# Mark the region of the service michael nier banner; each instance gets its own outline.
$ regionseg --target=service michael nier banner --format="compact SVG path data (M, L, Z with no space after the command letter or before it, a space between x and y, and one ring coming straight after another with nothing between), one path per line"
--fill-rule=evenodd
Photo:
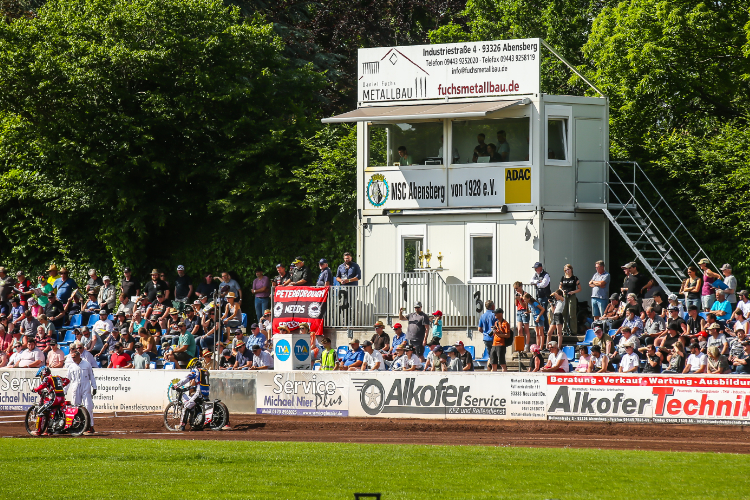
M358 102L374 102L482 96L536 94L540 92L540 39L518 39L513 40L370 48L358 50Z
M324 319L328 294L328 287L289 287L276 287L274 293L273 322L273 334L279 333L279 326L285 325L292 332L299 328L300 323L306 322L310 324L311 331L317 335L323 335Z

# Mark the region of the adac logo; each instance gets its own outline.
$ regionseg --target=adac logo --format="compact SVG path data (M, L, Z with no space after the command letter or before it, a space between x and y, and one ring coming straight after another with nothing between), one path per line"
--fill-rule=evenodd
M280 361L284 361L288 360L291 354L291 347L289 343L286 339L281 339L276 343L275 348L275 355L276 359Z
M295 358L299 361L305 361L309 359L309 347L307 341L303 339L299 339L295 344L294 349Z
M384 205L388 199L389 195L389 186L383 174L373 174L370 179L367 186L367 198L371 205L375 207L380 207Z

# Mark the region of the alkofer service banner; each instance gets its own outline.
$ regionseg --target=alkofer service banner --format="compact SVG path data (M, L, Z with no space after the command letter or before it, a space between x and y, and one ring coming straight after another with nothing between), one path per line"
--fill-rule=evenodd
M276 287L274 293L273 322L273 334L279 333L279 326L285 326L292 332L299 328L300 323L305 322L309 323L311 331L317 335L323 334L325 312L329 289L325 287Z

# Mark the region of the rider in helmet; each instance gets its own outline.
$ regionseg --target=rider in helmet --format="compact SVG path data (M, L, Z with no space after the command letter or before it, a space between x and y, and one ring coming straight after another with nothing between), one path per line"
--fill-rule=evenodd
M204 368L204 364L203 360L199 358L195 358L189 362L187 367L190 371L186 378L176 384L175 387L181 387L189 384L197 387L192 396L184 395L187 399L184 406L186 410L183 415L179 431L184 431L189 416L195 406L197 399L202 398L208 401L210 386L208 370Z
M40 385L32 390L35 392L39 392L44 389L50 389L48 396L41 408L37 417L37 428L35 434L40 435L45 432L46 424L46 418L54 414L65 402L65 398L64 387L70 383L70 380L66 378L52 375L50 369L46 366L41 366L36 374L41 380Z

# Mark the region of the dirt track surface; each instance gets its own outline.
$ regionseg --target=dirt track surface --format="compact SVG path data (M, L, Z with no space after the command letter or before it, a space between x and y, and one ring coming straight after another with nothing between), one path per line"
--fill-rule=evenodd
M750 453L750 426L719 426L550 422L471 420L460 421L430 420L400 420L376 418L330 418L241 415L231 416L231 431L198 431L179 433L168 432L164 427L161 414L137 415L117 414L97 414L95 418L97 434L80 439L120 438L279 441L426 444L588 448L672 451L690 451ZM23 415L19 412L0 412L0 437L28 437L23 422ZM69 436L56 436L52 439L69 439Z

